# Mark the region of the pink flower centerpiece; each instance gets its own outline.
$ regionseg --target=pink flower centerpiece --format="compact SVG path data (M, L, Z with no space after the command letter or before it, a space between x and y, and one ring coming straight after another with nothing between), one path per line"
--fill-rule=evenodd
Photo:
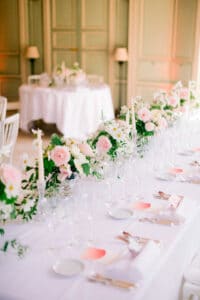
M2 164L0 168L0 180L3 184L5 188L5 192L7 196L7 198L17 197L19 195L21 183L21 179L22 179L20 171L11 165L9 164ZM0 199L1 200L3 200L4 199Z
M180 91L180 99L182 99L187 100L188 98L189 92L187 88L182 88Z
M83 144L79 144L78 146L82 154L84 154L86 156L90 157L94 157L94 154L92 149L89 144L85 143L81 143Z
M106 153L111 149L112 145L108 137L104 136L100 136L98 140L96 145L97 149L100 153Z
M155 127L155 126L153 122L147 122L145 125L145 127L146 131L151 132L149 131L154 131Z
M176 96L170 96L168 99L168 104L174 108L179 104L179 98Z
M142 108L138 111L137 115L138 113L138 119L144 122L145 123L151 120L151 111L145 107L143 108Z
M50 158L54 161L55 165L59 167L63 165L65 165L69 162L70 158L70 153L67 147L65 146L57 146L51 151L50 156Z
M59 169L60 172L58 176L59 181L63 182L65 179L70 178L70 177L72 174L71 168L69 164L66 166L61 166Z

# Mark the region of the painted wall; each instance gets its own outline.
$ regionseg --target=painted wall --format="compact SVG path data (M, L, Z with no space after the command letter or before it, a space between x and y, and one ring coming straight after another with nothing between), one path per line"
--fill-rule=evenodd
M0 3L0 94L5 95L9 98L9 101L14 101L18 92L18 87L21 82L20 54L20 36L19 17L18 13L19 9L18 1L14 0L4 1L6 0L1 0Z
M24 55L27 45L37 45L41 56L36 62L36 72L40 73L44 71L52 72L54 66L64 60L69 67L76 61L79 61L83 69L88 73L103 75L105 81L111 85L115 107L117 108L119 101L119 83L123 90L122 104L126 102L131 96L142 95L149 99L152 92L157 88L167 88L176 81L180 79L184 81L194 78L194 56L196 41L195 35L196 31L197 9L197 0L83 0L0 0L0 94L5 95L9 101L18 101L18 87L22 82L26 82L29 71L29 63ZM114 49L121 46L129 48L129 62L124 64L122 72L122 78L119 78L119 68L118 63L114 61L113 54Z
M166 89L170 88L172 84L181 79L185 83L192 78L196 79L193 71L193 67L195 50L195 38L198 0L132 0L132 18L135 19L135 27L129 35L131 57L132 63L129 72L129 94L137 95L141 95L148 99L156 89ZM130 43L133 38L134 44Z

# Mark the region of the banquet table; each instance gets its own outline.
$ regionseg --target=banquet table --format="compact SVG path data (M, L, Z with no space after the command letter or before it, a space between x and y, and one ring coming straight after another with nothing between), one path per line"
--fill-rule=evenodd
M169 226L139 221L138 216L142 212L134 211L133 217L122 220L111 218L106 212L105 204L110 186L102 181L87 179L79 180L71 200L66 205L73 216L73 223L71 228L66 218L62 218L62 209L57 211L57 215L43 220L37 220L27 223L11 223L6 225L6 238L18 238L23 243L29 245L30 249L23 259L18 259L13 253L0 254L0 300L32 300L37 299L60 300L76 300L80 299L87 300L113 299L118 300L181 300L181 288L184 270L188 265L200 246L200 204L199 185L177 180L159 180L158 168L164 169L170 166L172 161L178 167L188 168L192 160L200 158L199 154L185 155L180 155L180 150L185 150L184 136L190 138L190 147L197 147L200 142L198 138L199 132L199 120L181 122L180 124L168 129L160 135L153 138L143 159L139 158L125 162L125 170L121 179L112 182L112 195L115 200L120 199L124 196L123 187L125 187L125 196L124 205L131 207L137 200L138 195L146 202L150 201L154 204L153 194L158 191L164 191L168 193L184 196L183 202L179 208L178 213L185 220L182 224ZM118 249L124 250L126 246L115 238L124 230L134 233L139 236L160 241L160 251L156 257L148 257L149 267L140 277L134 270L134 260L128 253L119 261L107 264L100 261L90 262L83 259L82 254L87 246L85 237L89 230L93 230L93 238L92 243L94 247L106 249L112 253ZM88 272L96 270L105 274L115 276L119 267L121 279L127 279L127 274L131 273L131 280L137 283L137 287L130 291L97 283L93 283L87 280ZM81 260L85 266L84 272L75 277L65 277L57 274L51 269L57 260L65 257L71 257ZM65 246L71 234L76 238L77 245L71 247ZM88 224L87 211L91 212L93 217ZM88 189L91 193L87 199L83 197ZM179 136L179 145L175 148L171 147L177 143Z
M113 106L110 88L105 84L93 85L88 85L73 86L59 87L44 87L29 85L23 85L19 88L20 100L20 128L25 131L29 131L30 124L31 121L42 119L45 123L55 123L59 131L66 137L70 137L80 139L85 139L90 134L96 131L100 124L104 121L110 120L114 118Z

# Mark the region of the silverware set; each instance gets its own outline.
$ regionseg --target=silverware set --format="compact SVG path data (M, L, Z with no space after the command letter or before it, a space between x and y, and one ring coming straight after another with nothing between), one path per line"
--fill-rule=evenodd
M118 235L117 238L118 239L128 244L130 243L130 239L135 239L139 244L144 245L149 241L150 241L150 240L160 244L160 241L158 240L148 238L144 238L137 236L133 235L130 233L126 231L124 231L123 230L122 235Z

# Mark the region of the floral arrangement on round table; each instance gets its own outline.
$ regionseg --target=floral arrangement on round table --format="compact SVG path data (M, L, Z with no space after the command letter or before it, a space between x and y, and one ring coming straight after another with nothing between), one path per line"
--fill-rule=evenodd
M63 63L61 65L57 65L54 69L53 76L53 80L52 84L58 86L68 85L78 85L83 83L86 82L86 76L85 72L81 69L78 62L75 62L70 69L65 66L65 62L61 62Z

